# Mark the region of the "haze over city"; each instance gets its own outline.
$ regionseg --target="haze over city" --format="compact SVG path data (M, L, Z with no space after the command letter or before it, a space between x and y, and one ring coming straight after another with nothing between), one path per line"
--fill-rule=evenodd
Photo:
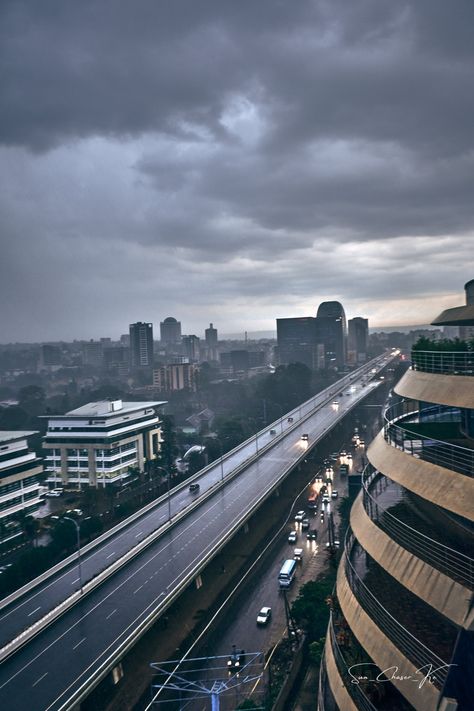
M471 32L474 8L471 2L360 2L237 3L226 1L156 3L144 1L114 5L97 2L4 2L0 9L4 73L0 159L2 231L0 282L2 286L1 342L116 337L134 320L158 322L170 314L182 320L185 331L200 333L213 320L222 333L274 330L276 317L314 315L321 300L341 300L348 314L368 317L372 327L429 323L439 310L458 304L459 285L473 276L473 208L472 97L473 51Z

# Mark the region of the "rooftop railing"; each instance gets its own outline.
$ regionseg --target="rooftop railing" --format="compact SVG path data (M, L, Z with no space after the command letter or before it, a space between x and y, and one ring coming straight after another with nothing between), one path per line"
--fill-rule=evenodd
M391 445L415 457L471 477L474 475L474 450L433 438L415 431L415 427L410 429L409 424L419 424L420 410L407 411L407 402L403 401L385 410L384 416L384 438ZM422 422L428 422L430 417L434 421L439 422L443 412L443 408L438 407L429 409L436 410L438 414L429 415L429 411L423 411L425 418ZM445 408L446 421L457 421L456 408Z
M424 351L412 349L411 355L412 367L413 371L418 371L437 374L474 376L474 351Z
M345 540L345 551L344 570L351 589L361 606L382 632L386 635L405 657L411 661L418 669L427 669L434 670L429 679L438 689L442 688L445 682L449 665L439 657L405 628L401 623L397 621L379 601L361 579L351 561L351 556L356 539L349 528Z
M379 505L372 491L372 484L382 475L369 464L363 472L363 501L364 509L372 520L396 542L407 550L453 579L474 591L474 559L429 537L407 524Z

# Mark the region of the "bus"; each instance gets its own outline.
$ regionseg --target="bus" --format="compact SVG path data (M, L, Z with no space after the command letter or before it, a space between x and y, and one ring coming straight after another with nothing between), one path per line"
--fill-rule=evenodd
M279 573L278 578L280 588L289 588L295 576L296 570L296 560L292 559L287 559L284 563Z

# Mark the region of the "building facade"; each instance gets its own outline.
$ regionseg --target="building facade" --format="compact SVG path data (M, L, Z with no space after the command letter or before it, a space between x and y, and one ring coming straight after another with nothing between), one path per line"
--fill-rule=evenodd
M326 302L322 302L318 308L316 319L316 340L324 345L325 359L325 367L329 369L335 369L339 370L343 369L346 363L347 332L347 328L345 312L341 303L337 301L330 301Z
M129 325L130 335L130 363L132 370L147 369L152 368L153 364L153 327L152 323L137 322Z
M160 340L163 345L177 345L181 343L181 323L177 321L174 317L166 317L163 322L160 322Z
M369 462L363 474L362 489L351 510L350 523L338 571L336 591L321 668L318 711L354 709L408 711L466 711L472 708L474 668L474 360L472 351L442 351L433 340L431 351L412 350L412 365L394 389L400 401L385 411L384 428L368 448ZM436 325L474 326L474 305L467 306L448 310L435 320Z
M159 454L161 445L161 432L160 421L156 409L165 402L128 402L107 400L87 404L63 415L48 418L48 427L43 442L47 483L53 487L61 486L75 488L86 486L101 487L126 484L130 467L144 471L146 462L153 460Z
M195 335L184 335L182 339L183 352L184 356L188 358L190 362L199 362L200 358L200 339Z
M172 363L153 369L153 386L160 391L167 392L182 390L187 390L195 392L197 388L197 378L199 370L198 365L191 363Z
M316 319L313 317L297 317L295 318L283 318L277 319L277 341L278 361L280 365L287 365L291 363L299 362L304 364L313 369L324 368L324 349L321 341L318 340L318 336L316 328Z
M356 317L348 321L348 339L347 360L348 364L354 366L363 364L367 361L367 357L369 340L369 334L368 319L360 317Z
M38 433L31 431L0 431L0 543L4 543L22 534L22 529L18 519L21 514L29 514L38 508L41 502L40 495L40 487L43 471L41 461L34 452L30 451L28 447L28 437Z

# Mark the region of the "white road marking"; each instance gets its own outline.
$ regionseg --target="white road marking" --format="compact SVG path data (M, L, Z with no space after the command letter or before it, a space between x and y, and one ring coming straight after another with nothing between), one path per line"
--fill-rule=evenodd
M135 535L135 538L137 538L145 532L141 531Z
M87 638L85 638L81 639L75 646L74 645L72 649L74 650L78 648L86 639Z
M142 590L143 585L140 586L135 590L133 594L136 594L141 588Z
M34 682L32 686L34 687L43 679L47 676L48 672L46 672L38 679Z
M117 609L115 609L110 613L108 613L110 614L106 616L107 621L111 616L117 612Z
M71 585L73 585L78 582L79 582L80 578L77 578L71 582Z
M30 616L37 612L37 611L41 609L41 606L38 607L34 610L27 615Z
M113 556L114 554L115 556L115 551L112 552L112 553L107 556L106 555L106 559L107 559Z

